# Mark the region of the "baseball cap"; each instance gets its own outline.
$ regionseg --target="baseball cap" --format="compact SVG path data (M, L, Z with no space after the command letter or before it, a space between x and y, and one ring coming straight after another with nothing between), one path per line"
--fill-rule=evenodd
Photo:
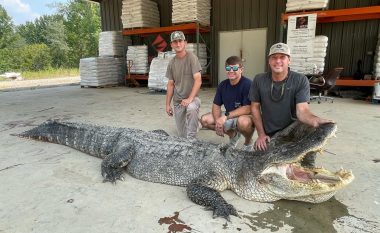
M272 45L269 52L268 56L271 56L273 54L279 53L287 55L290 57L290 50L288 45L284 43L277 43L273 45Z
M184 33L181 31L175 31L171 33L170 40L172 42L176 40L186 40Z

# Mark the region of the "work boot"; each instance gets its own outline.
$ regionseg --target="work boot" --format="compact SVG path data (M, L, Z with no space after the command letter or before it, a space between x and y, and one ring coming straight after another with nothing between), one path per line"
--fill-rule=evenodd
M316 152L310 152L306 154L306 155L301 162L301 166L309 168L314 168L315 166L315 164Z

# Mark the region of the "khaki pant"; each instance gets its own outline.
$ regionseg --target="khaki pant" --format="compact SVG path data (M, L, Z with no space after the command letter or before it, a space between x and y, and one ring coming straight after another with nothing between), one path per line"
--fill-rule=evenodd
M178 134L180 137L189 138L196 138L197 133L199 128L199 122L198 120L199 110L201 102L200 98L196 97L195 97L193 101L186 107L182 106L179 104L175 103L174 106L174 115L177 128Z

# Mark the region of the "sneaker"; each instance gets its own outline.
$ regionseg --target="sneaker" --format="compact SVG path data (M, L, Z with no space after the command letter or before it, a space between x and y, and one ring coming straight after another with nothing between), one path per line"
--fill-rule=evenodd
M240 133L236 131L236 133L234 137L230 138L229 146L230 144L230 146L235 148L237 145L239 141L241 135Z
M241 149L247 151L253 151L254 149L253 144L244 145L246 144L244 144Z

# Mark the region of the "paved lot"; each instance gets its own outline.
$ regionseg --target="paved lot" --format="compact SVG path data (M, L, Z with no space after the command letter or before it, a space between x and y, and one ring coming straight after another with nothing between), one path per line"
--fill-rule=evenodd
M29 90L0 92L0 226L0 232L94 232L175 232L189 232L188 227L192 228L192 232L380 232L380 155L379 151L380 133L380 106L350 99L338 99L333 103L311 104L311 108L316 114L333 119L338 122L339 131L336 138L332 139L326 147L327 152L318 158L317 164L336 171L341 167L352 169L356 179L349 187L341 191L331 200L321 204L311 204L288 201L280 201L272 203L260 203L243 200L229 190L221 194L238 209L241 218L232 217L231 222L220 219L213 219L210 212L188 200L184 188L140 181L126 175L126 180L115 185L103 183L100 171L100 160L64 146L22 139L11 135L22 132L49 119L53 118L123 127L134 127L146 130L161 128L175 135L174 120L166 116L164 109L165 98L163 94L149 92L147 88L81 88L77 85ZM203 89L200 94L202 101L201 114L209 111L215 89ZM224 142L228 140L216 136L212 131L202 130L199 134L199 138L216 142ZM165 216L175 218L175 212L179 213L178 218L184 222L176 225Z

